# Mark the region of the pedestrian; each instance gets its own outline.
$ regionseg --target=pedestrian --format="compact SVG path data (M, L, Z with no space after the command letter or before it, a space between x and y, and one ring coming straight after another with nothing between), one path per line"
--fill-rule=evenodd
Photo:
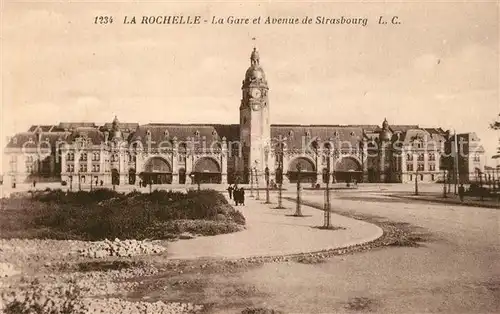
M100 186L103 186L103 180L100 180Z
M229 187L227 189L229 196L230 199L232 199L233 193L233 189L232 185L229 185Z
M240 202L244 207L245 203L245 192L243 188L244 187L240 188Z
M461 184L458 189L458 192L461 203L462 201L463 203L465 191L463 184Z
M240 203L240 190L236 187L234 190L233 194L235 203L235 206L238 206Z
M36 185L36 180L33 180L33 186L35 189Z

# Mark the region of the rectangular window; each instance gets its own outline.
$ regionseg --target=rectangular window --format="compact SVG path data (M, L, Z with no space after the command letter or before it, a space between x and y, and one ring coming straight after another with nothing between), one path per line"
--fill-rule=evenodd
M417 167L418 171L423 171L424 169L424 164L419 164L417 165L418 169Z
M85 164L80 164L80 168L79 168L80 170L78 171L83 172L87 172L87 165Z
M407 171L413 171L413 164L407 164Z

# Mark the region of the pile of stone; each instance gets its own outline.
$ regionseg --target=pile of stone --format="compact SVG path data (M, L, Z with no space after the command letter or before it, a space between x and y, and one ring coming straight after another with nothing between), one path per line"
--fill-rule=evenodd
M166 247L163 246L150 241L127 240L123 240L116 239L113 241L107 239L103 241L91 242L86 248L77 250L80 256L96 258L102 258L110 256L123 257L129 257L138 255L155 254L166 251Z
M136 314L148 313L169 314L198 313L203 311L203 306L190 303L171 302L167 303L162 301L152 302L132 302L114 298L109 298L107 299L88 299L84 301L86 313L100 313L103 309L107 312L112 313Z
M16 275L20 273L20 271L15 268L12 264L8 263L0 263L0 278L4 277L8 277Z
M0 295L0 313L8 312L15 313L76 313L80 314L93 313L122 313L126 314L145 313L185 314L192 313L197 313L203 311L203 306L190 303L180 303L176 302L168 303L160 301L152 303L146 302L132 302L115 298L103 299L85 298L81 298L79 289L73 284L69 283L61 284L57 286L51 285L42 285L36 282L32 282L22 290L18 289Z

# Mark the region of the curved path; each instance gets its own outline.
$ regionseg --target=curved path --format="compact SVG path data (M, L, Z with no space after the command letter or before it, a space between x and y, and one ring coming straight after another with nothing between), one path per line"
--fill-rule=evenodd
M273 204L264 204L264 192L259 201L247 196L246 205L237 207L238 210L242 211L247 221L246 230L240 232L210 237L201 237L189 240L181 240L169 244L168 250L170 259L189 259L209 257L224 258L242 258L258 256L273 256L312 252L328 249L340 248L372 241L380 237L383 233L382 229L372 224L338 215L332 213L332 225L345 228L344 230L322 230L314 227L323 226L323 212L307 206L302 206L302 213L307 217L297 217L289 216L295 212L295 204L290 202L282 202L287 209L275 209L277 200L272 198Z

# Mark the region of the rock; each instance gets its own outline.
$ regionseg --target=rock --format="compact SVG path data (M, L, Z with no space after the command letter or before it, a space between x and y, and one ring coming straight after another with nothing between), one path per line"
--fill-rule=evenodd
M184 232L180 234L179 237L181 239L194 239L195 237L194 235L188 232Z

